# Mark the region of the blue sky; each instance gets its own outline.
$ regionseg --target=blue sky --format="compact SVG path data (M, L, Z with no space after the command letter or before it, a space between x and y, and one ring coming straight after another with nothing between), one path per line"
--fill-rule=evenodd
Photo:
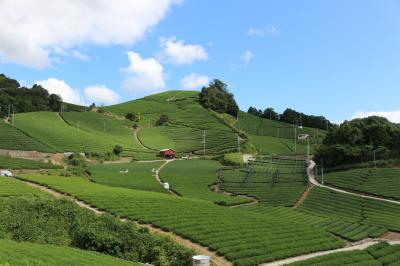
M28 85L39 82L50 90L75 101L88 103L94 101L105 104L126 101L151 93L170 89L197 88L211 79L218 78L226 82L244 111L251 105L260 108L273 107L280 112L289 107L310 114L323 115L335 122L376 113L400 123L400 2L388 0L376 1L346 0L325 1L309 0L305 1L225 0L165 0L131 1L126 0L110 1L98 1L94 7L92 1L82 1L74 6L64 0L59 1L55 4L48 0L7 1L0 14L5 19L0 24L0 71Z

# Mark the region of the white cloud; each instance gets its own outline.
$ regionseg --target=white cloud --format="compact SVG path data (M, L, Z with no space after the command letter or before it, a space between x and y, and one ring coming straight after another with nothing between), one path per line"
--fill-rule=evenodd
M79 91L75 89L68 85L65 81L54 78L50 78L46 80L36 81L35 83L42 86L43 87L48 90L50 94L56 94L62 97L63 101L65 102L82 105L86 105L84 101L80 95Z
M250 51L246 50L248 51L243 52L245 53L241 55L241 61L242 61L244 65L246 65L254 58L254 54Z
M268 26L261 28L252 28L248 29L247 34L249 36L256 36L261 37L274 35L278 33L279 33L279 29L276 27L272 25L268 25Z
M104 0L91 1L87 0L78 1L64 0L51 1L47 0L2 0L0 11L0 59L4 62L11 62L35 68L43 68L51 65L51 58L53 54L65 53L69 49L86 44L102 45L123 44L132 44L141 39L150 30L162 20L172 5L179 4L184 0L118 0L114 1Z
M73 50L71 53L74 57L82 61L86 61L86 62L90 61L90 57L87 55L82 53L77 50Z
M190 75L184 77L181 81L182 88L185 89L189 90L192 89L196 89L204 86L208 84L210 80L208 76L199 75L195 73L191 73Z
M177 40L174 36L169 38L160 38L160 45L163 49L161 54L161 58L165 58L167 61L177 65L186 65L194 63L196 61L203 61L208 59L208 55L205 49L201 45L195 44L185 44L184 40Z
M137 53L130 51L127 54L130 62L130 66L121 70L126 74L126 78L123 82L123 88L127 91L137 95L140 95L159 92L164 90L166 86L165 81L164 67L154 58L148 58L144 59Z
M400 110L395 110L391 111L373 111L369 112L359 111L354 114L352 118L362 118L372 116L379 116L387 118L390 121L394 123L400 123Z
M87 102L93 102L99 105L109 105L117 103L119 99L119 95L114 91L102 85L98 86L94 85L96 86L89 86L84 89L85 99L86 97Z

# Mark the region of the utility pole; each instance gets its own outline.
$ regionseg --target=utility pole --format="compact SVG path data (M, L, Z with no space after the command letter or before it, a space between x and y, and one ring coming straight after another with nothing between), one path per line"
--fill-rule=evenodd
M296 154L297 152L297 127L295 127L294 130L295 134L294 139L294 150Z
M237 138L238 148L238 152L241 153L240 144L241 139L238 133Z
M307 139L307 156L309 160L310 154L310 138L308 134Z
M8 119L10 119L11 107L12 106L8 105Z
M324 177L323 162L323 158L321 158L321 174L322 180L321 178L321 183L324 184Z
M80 125L80 121L78 120L77 127L79 133Z
M14 122L15 118L15 109L13 109L12 120L12 127L16 126L15 125L15 120Z
M205 157L206 153L206 130L203 130L203 154Z
M103 129L105 133L106 131L106 121L104 118L103 123Z
M376 150L374 150L373 153L374 160L374 164L375 170L377 168L376 159Z

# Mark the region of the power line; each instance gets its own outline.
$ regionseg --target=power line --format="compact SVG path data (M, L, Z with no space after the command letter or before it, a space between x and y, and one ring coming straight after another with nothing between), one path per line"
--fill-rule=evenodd
M203 154L205 157L206 153L206 130L203 130Z

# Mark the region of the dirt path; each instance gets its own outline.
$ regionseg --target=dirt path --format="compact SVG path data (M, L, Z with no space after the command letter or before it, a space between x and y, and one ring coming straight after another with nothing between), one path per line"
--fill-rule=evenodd
M214 252L210 251L208 248L181 237L171 232L166 232L150 224L140 224L136 221L124 218L117 218L121 221L126 222L132 222L137 226L141 228L147 228L151 233L162 236L169 237L181 245L187 248L195 250L196 254L200 254L209 256L213 265L218 266L230 266L234 265L223 257L219 256ZM107 213L101 210L73 197L39 184L25 180L17 179L31 186L47 193L58 199L63 198L70 200L74 202L81 207L92 211L99 215Z
M159 168L154 171L155 175L155 177L158 183L164 188L164 183L162 179L161 180L160 172L165 166L175 160L173 159L171 160L165 160L164 164L162 164ZM174 191L170 189L166 189L169 193L176 196L181 196L178 194Z
M133 130L134 138L134 139L141 147L143 149L149 150L149 148L144 145L140 140L138 136L139 128Z
M400 201L393 200L372 196L366 195L358 193L350 192L346 190L333 187L321 184L315 179L314 171L315 165L316 165L314 161L310 160L309 165L307 169L307 173L308 177L310 183L318 187L319 187L331 190L337 192L369 199L371 199L381 201L389 203L398 204L400 205Z
M367 248L372 245L379 243L380 241L376 239L371 239L367 241L363 241L359 244L348 247L333 250L317 252L290 258L272 262L270 263L261 264L261 266L278 266L296 262L302 261L313 258L330 254L339 252L348 251L359 250L363 250ZM400 241L386 241L390 244L400 244Z
M308 186L306 190L300 198L293 207L293 209L297 209L305 200L306 199L313 188L315 186L312 184Z

